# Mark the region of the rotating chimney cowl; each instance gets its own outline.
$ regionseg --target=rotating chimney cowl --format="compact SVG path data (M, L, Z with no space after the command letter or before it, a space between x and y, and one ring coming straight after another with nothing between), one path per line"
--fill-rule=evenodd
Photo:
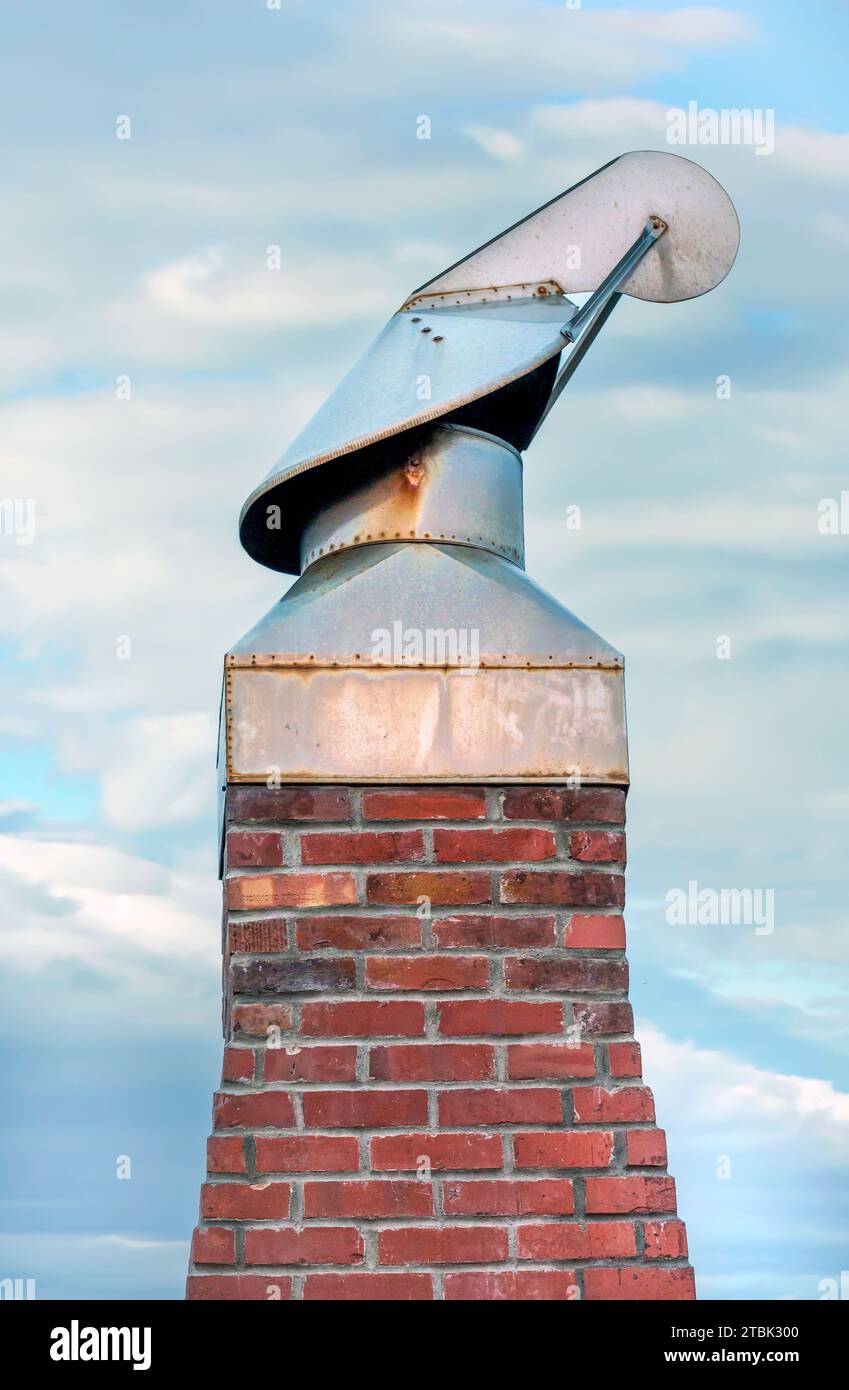
M221 785L278 778L287 782L580 781L624 786L628 779L622 657L524 573L521 455L621 295L667 303L700 295L723 280L735 257L740 232L732 203L703 168L670 153L624 154L414 292L244 506L239 530L245 549L262 564L301 577L226 657ZM590 297L580 310L566 295L589 291Z

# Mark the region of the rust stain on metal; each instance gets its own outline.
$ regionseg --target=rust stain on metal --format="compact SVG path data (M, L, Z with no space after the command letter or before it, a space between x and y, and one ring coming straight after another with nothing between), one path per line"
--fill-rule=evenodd
M414 457L404 466L403 473L404 477L412 488L418 488L421 484L426 475L426 469L424 464L419 457Z

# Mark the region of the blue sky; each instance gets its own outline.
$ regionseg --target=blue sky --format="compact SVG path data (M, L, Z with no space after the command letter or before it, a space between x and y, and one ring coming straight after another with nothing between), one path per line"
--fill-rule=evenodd
M528 570L626 655L632 767L628 924L633 998L702 1297L814 1298L849 1265L849 948L847 944L847 535L820 535L817 505L849 488L845 425L849 147L845 74L849 13L841 4L549 4L536 0L284 1L276 12L259 0L5 6L0 54L5 213L0 222L0 495L36 500L34 544L0 534L2 1009L0 1013L5 1128L0 1143L0 1276L35 1277L40 1297L180 1297L220 1056L214 763L221 655L279 597L280 581L240 552L235 523L243 499L409 290L538 204L628 148L666 148L666 111L674 106L775 108L775 153L760 157L751 146L682 148L726 185L740 211L744 240L732 277L709 299L671 307L624 302L526 459ZM666 893L694 878L702 886L774 889L776 931L667 925ZM282 247L282 270L266 270L267 245ZM566 507L581 505L582 530L566 530ZM431 116L432 140L416 139L418 115ZM120 115L131 116L132 140L114 138ZM132 1158L131 1181L114 1176L120 1154ZM717 376L731 377L731 400L716 399ZM731 660L716 659L717 636L731 637ZM132 399L116 398L117 377L130 376Z

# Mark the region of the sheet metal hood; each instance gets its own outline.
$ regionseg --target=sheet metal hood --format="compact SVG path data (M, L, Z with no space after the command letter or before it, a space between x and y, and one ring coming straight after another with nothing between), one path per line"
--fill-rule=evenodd
M709 173L690 161L664 152L648 151L622 155L414 291L260 485L249 495L240 517L240 538L253 558L272 569L298 574L302 531L318 508L350 484L351 474L372 467L372 453L385 442L439 420L470 424L499 436L520 450L527 446L549 403L561 352L569 345L569 328L579 311L568 294L597 290L652 216L664 219L665 235L617 287L618 293L663 303L701 295L723 280L734 260L740 230L731 200Z

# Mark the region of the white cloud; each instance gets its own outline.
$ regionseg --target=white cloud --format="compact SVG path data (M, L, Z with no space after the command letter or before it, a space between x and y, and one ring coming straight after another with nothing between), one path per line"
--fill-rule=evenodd
M612 34L634 34L662 44L673 44L692 49L730 46L750 40L755 32L750 21L741 12L718 7L683 7L675 9L628 13L621 10L600 11L599 22L608 26Z
M49 962L75 960L110 977L128 982L149 980L151 970L175 969L181 962L198 962L205 967L221 949L217 925L219 888L213 875L191 875L108 846L15 836L0 836L0 891L4 904L4 930L0 938L0 954L8 965L26 974L41 971Z
M668 1131L671 1173L676 1177L679 1214L685 1219L699 1298L817 1299L823 1297L823 1281L840 1277L849 1236L844 1176L849 1158L849 1096L824 1079L772 1070L745 1062L724 1045L709 1048L671 1039L647 1021L637 1019L636 1031L642 1045L645 1078L655 1095L659 1124Z
M524 154L525 146L523 141L508 131L485 126L472 126L466 128L464 133L477 143L485 152L501 162L515 162Z
M326 256L320 263L305 261L302 255L284 260L282 249L274 243L271 263L276 266L276 253L280 252L280 268L271 268L265 263L268 247L259 247L254 265L229 260L220 249L209 249L194 257L162 265L146 274L143 291L151 307L169 317L218 328L264 330L282 326L327 325L376 312L387 290L374 262L357 264Z
M208 808L213 786L214 751L217 735L214 720L205 712L141 717L125 722L112 744L106 765L101 760L103 809L107 821L123 829L136 830L175 825L194 820Z
M844 184L849 183L849 134L833 133L812 128L781 126L776 149L782 162L792 169L795 175L804 180L826 180Z
M665 136L668 106L655 100L628 96L590 98L570 103L536 105L529 112L529 123L534 132L545 137L576 138L583 144L613 137L620 139L628 138L622 149L639 148L639 139L655 136L653 143L660 144Z
M786 1146L799 1142L829 1165L849 1162L849 1094L839 1091L827 1080L770 1072L722 1052L697 1046L691 1042L673 1042L650 1024L641 1020L636 1030L643 1050L645 1074L658 1095L660 1112L676 1116L676 1129L701 1136L734 1132L738 1146L761 1144L765 1140Z
M368 36L375 41L374 58L389 48L403 77L411 78L409 54L415 59L415 72L439 71L441 88L464 81L464 92L476 92L485 81L489 95L498 81L509 82L511 97L526 96L557 81L567 81L572 89L592 90L612 82L640 81L655 73L683 67L694 52L743 44L753 36L752 27L740 13L722 8L683 8L673 11L600 10L588 5L577 8L531 0L470 0L459 14L453 0L434 0L424 9L412 0L402 0L388 12L381 4L372 10L376 21Z
M0 800L0 821L5 820L15 819L22 815L27 815L37 810L37 806L33 803L25 800Z

